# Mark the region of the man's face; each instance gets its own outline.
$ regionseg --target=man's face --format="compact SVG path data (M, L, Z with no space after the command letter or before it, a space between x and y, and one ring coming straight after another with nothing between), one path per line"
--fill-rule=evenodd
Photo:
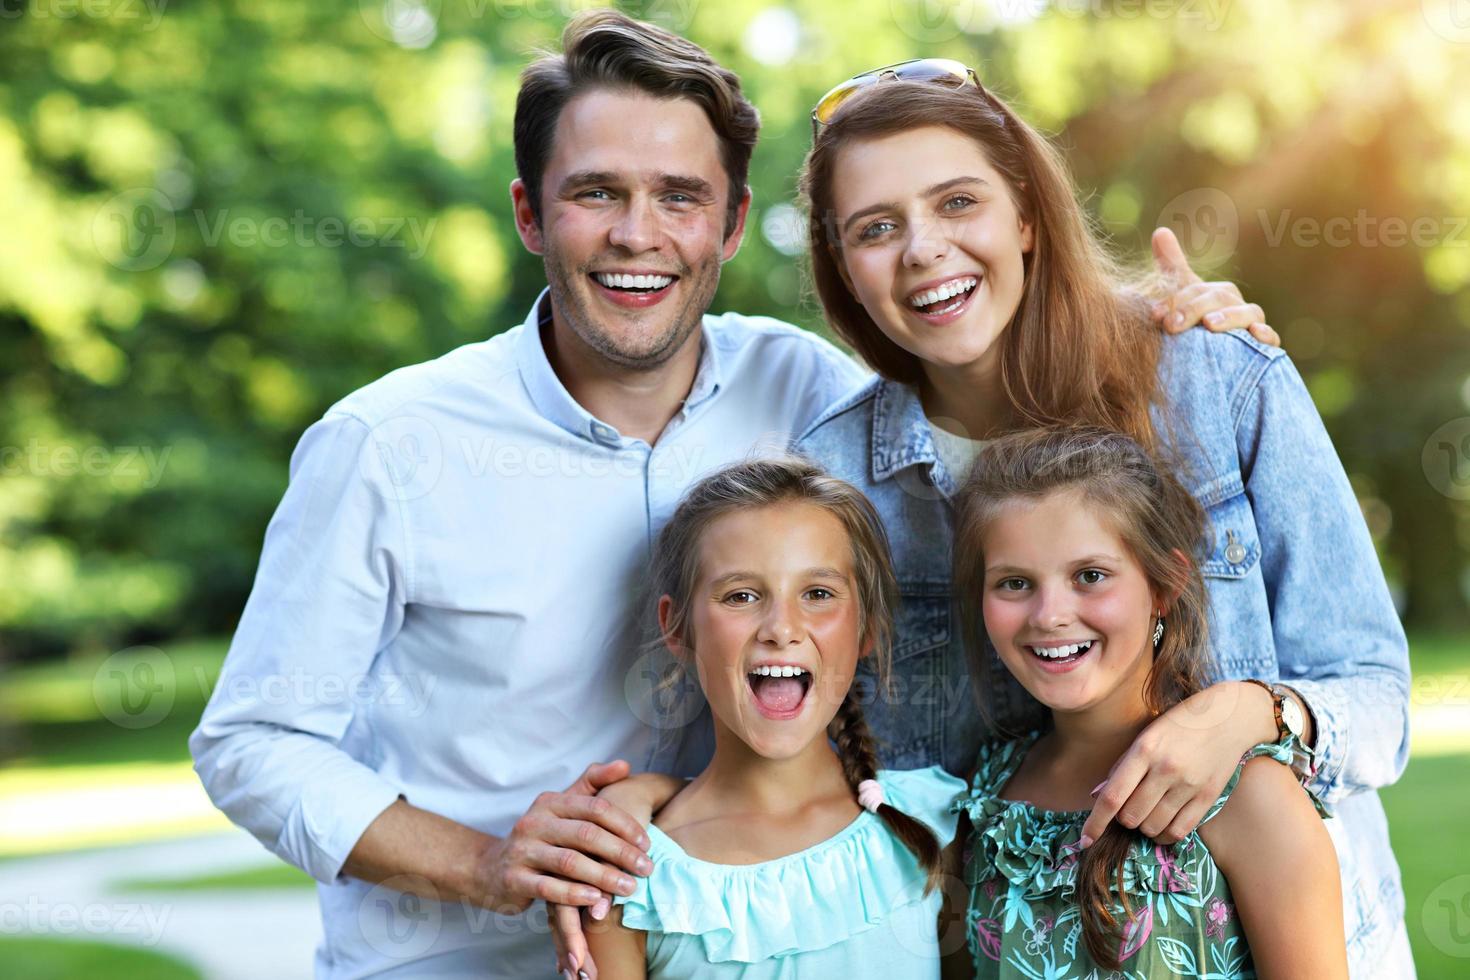
M543 256L556 319L584 346L619 367L650 370L668 361L697 329L716 292L722 262L733 256L740 242L749 195L740 203L738 224L728 237L724 233L729 181L719 156L719 140L700 106L687 99L659 99L638 91L602 89L578 95L562 110L555 132L552 154L543 177L540 226L533 221L521 181L512 184L519 230L529 250Z

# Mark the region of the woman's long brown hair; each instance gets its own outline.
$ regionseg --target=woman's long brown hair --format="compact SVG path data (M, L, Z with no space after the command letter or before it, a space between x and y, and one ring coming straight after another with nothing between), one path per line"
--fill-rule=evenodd
M1068 169L1054 146L992 95L972 86L949 88L931 83L892 81L873 85L850 99L816 138L802 171L801 190L808 212L812 279L831 327L881 376L915 386L924 379L921 361L886 337L848 288L841 274L842 244L834 207L836 170L843 146L927 127L943 127L973 139L1003 178L1022 219L1034 228L1034 248L1024 257L1025 279L1018 309L1000 339L1000 379L1012 412L1011 428L1085 423L1125 432L1150 448L1156 443L1148 406L1155 396L1160 339L1148 313L1150 284L1126 274L1108 252L1076 197Z
M985 589L985 533L1006 504L1018 500L1035 501L1057 492L1074 491L1113 529L1143 571L1152 592L1164 604L1166 627L1144 684L1143 696L1146 707L1156 716L1204 687L1209 667L1207 597L1198 562L1206 531L1205 513L1194 497L1154 455L1127 435L1093 427L1056 427L1014 433L996 440L983 453L957 496L954 578L971 665L985 684L990 670L980 601ZM1104 969L1119 969L1122 924L1134 915L1123 886L1124 863L1130 849L1144 838L1113 820L1098 840L1081 853L1076 895L1089 956ZM1122 921L1115 913L1109 885L1115 887L1124 907Z

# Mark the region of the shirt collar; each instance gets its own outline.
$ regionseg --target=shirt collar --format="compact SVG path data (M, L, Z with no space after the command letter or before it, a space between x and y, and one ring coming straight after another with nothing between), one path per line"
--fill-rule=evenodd
M550 323L551 313L550 287L541 292L524 321L517 348L517 361L522 378L532 401L542 416L567 431L606 446L617 446L629 441L616 428L596 418L570 395L550 364L544 345L542 328ZM701 324L701 355L695 378L681 412L686 416L714 396L722 387L723 355L707 320Z
M872 473L875 482L888 479L901 470L920 464L928 464L931 481L938 458L929 424L916 388L886 379L880 379L875 399L871 449Z

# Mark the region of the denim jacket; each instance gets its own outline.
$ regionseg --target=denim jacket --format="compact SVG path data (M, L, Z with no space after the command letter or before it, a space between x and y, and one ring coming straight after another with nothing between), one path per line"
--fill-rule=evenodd
M1219 334L1197 329L1164 339L1160 362L1161 398L1152 411L1156 429L1181 463L1184 481L1207 511L1212 535L1202 568L1209 595L1215 679L1261 678L1290 684L1308 703L1315 722L1315 769L1308 784L1338 817L1327 822L1339 855L1343 879L1349 959L1354 977L1375 976L1379 957L1402 926L1404 900L1377 788L1395 782L1408 760L1408 646L1352 489L1299 373L1282 350L1261 345L1241 331ZM951 581L952 495L961 476L944 471L916 392L898 383L878 379L828 409L798 441L797 448L867 493L885 520L902 593L890 690L872 689L864 703L886 767L908 769L939 763L958 775L970 770L987 729L975 708ZM990 699L998 720L1020 719L1036 705L996 661L993 689L973 693Z

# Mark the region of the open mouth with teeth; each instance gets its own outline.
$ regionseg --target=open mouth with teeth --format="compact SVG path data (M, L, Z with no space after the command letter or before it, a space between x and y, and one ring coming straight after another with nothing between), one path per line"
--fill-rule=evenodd
M589 277L604 295L621 305L630 306L645 306L660 301L678 280L677 276L653 273L637 274L613 272L592 272Z
M1088 640L1075 643L1045 647L1029 645L1025 648L1048 667L1054 666L1058 667L1073 665L1093 651L1097 641Z
M908 305L916 312L925 317L932 318L941 318L956 313L965 306L975 293L980 281L979 277L967 276L957 278L944 283L937 287L918 291L908 297Z
M802 668L790 665L762 665L747 673L747 683L757 708L765 717L779 720L796 717L805 705L812 683L811 673Z

